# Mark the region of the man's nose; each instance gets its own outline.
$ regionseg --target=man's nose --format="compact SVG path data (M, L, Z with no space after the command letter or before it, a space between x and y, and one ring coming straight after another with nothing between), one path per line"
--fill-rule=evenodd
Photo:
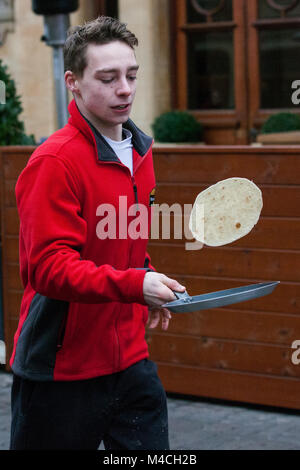
M131 93L131 88L129 83L128 82L127 78L123 79L121 79L119 85L117 89L117 94L120 95L130 95Z

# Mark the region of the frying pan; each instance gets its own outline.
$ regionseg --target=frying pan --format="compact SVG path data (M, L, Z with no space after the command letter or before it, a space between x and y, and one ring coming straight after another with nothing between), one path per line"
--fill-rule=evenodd
M162 306L174 313L188 313L200 310L217 308L261 297L270 294L281 281L274 281L272 282L259 283L235 288L223 290L195 296L189 296L187 291L181 293L173 291L178 300L171 301Z

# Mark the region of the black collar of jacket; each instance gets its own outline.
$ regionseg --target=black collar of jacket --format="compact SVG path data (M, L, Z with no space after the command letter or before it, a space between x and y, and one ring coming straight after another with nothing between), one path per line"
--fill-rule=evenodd
M129 120L124 124L123 123L123 128L129 130L132 134L132 142L133 146L140 156L143 157L148 151L151 146L153 141L152 137L148 136L137 127L131 119L127 119ZM83 116L89 125L94 135L96 142L97 147L98 157L100 161L119 161L118 157L112 148L100 133L88 119Z

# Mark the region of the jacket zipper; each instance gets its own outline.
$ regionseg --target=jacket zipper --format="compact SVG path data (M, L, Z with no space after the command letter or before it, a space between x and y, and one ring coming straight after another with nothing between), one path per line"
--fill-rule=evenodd
M131 177L133 186L135 200L137 208L138 211L139 209L138 198L138 194L137 187L134 176Z
M66 312L63 317L59 330L57 345L57 351L58 351L62 348L64 340L66 328L68 313Z
M116 363L117 364L117 368L119 367L120 359L120 345L118 333L117 329L117 325L119 317L119 314L118 314L115 321L114 326L117 345L118 351L118 359ZM135 201L137 206L137 210L139 210L138 199L138 193L137 186L135 181L134 174L132 175L130 174L133 187ZM130 172L129 168L124 165L120 162L104 162L110 164L111 163L116 164L126 169ZM129 257L128 264L129 268L130 263L132 250L132 245L131 247ZM142 160L136 169L137 171L137 169L143 161L144 160Z
M119 317L119 313L116 318L115 325L114 324L116 337L117 347L117 357L116 366L117 370L119 368L120 360L120 346L118 333L117 328L117 324Z
M134 193L136 205L137 205L137 210L139 210L138 197L138 192L136 183L134 174L135 175L139 167L145 160L145 159L152 147L150 145L150 147L146 153L143 158L138 164L135 169L135 171L131 176L131 178L133 186Z

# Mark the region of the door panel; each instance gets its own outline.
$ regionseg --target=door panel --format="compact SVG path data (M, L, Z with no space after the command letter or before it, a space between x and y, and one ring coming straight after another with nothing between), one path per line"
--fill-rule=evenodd
M183 1L177 0L175 4L176 8L175 16L176 20L175 38L177 66L176 75L177 88L176 99L173 104L175 108L189 110L205 125L205 142L211 144L247 144L247 135L245 131L247 124L246 93L245 30L244 0L191 0Z

